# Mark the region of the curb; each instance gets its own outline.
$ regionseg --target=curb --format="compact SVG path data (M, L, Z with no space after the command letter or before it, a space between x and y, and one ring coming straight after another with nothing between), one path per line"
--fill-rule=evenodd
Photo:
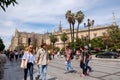
M96 58L94 54L92 57L92 60L95 60L106 61L119 62L120 62L120 58L116 59L104 58Z

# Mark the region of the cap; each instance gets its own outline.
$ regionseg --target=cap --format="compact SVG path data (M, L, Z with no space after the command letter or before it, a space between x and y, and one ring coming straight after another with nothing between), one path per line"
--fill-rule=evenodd
M84 48L88 49L88 46L84 46Z

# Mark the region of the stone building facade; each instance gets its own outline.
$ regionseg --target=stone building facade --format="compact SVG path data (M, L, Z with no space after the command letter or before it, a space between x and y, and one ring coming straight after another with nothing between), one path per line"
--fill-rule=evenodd
M34 33L35 32L30 33L24 32L19 32L16 28L15 34L16 35L12 36L11 45L10 43L9 49L11 50L15 50L15 49L18 45L22 45L26 47L29 45L29 41L28 41L30 38L30 44L37 44L37 48L38 47L42 44L45 39L49 38L49 33L42 34Z

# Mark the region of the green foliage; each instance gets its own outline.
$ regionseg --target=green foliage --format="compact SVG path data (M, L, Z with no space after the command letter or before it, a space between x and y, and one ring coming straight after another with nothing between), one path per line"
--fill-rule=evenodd
M66 33L64 31L63 35L62 33L60 37L61 39L64 43L64 50L65 48L65 43L68 39L68 37Z
M38 48L37 39L36 39L32 42L33 48L34 49L36 50L37 46Z
M0 6L2 9L2 10L6 11L6 9L4 8L6 8L12 4L14 7L16 3L17 4L18 4L16 0L1 0L0 2Z
M66 42L68 39L68 37L66 33L64 31L63 35L62 33L60 37L63 42Z
M110 42L109 47L109 48L113 50L114 49L120 49L120 28L119 30L118 26L110 26L110 29L108 30L109 38L110 41L108 42ZM110 44L111 44L111 45L110 46Z
M55 54L61 49L59 47L54 47L55 53Z
M91 46L93 49L96 48L102 48L104 44L102 40L102 38L95 38L91 40Z
M76 14L75 19L77 20L78 24L77 29L76 38L78 38L78 33L80 22L81 24L84 18L84 15L82 11L78 11Z
M50 40L53 44L53 47L54 45L58 40L58 38L54 35L50 35Z
M84 15L82 11L78 11L76 14L76 19L78 22L79 25L83 20L84 18Z
M65 55L65 48L62 48L61 51L62 55Z
M14 49L19 51L20 50L24 50L26 48L22 45L19 45Z
M3 51L5 47L5 46L1 38L0 39L0 51Z

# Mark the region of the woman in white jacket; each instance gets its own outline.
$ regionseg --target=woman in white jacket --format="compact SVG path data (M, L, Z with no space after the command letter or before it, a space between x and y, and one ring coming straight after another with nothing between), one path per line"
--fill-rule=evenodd
M35 57L33 47L31 44L28 48L28 51L25 52L22 58L22 60L27 61L27 66L24 70L24 80L27 80L27 75L29 69L30 79L31 80L33 80L33 66L35 61Z

